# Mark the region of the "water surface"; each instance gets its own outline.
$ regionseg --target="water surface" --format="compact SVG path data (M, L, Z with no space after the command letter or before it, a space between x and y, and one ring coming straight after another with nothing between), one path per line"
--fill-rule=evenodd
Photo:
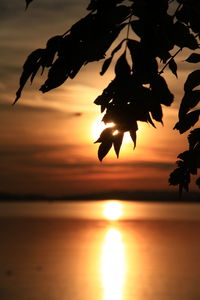
M89 203L78 202L69 204L61 203L37 203L30 205L28 210L14 204L1 210L0 227L0 300L7 300L96 300L200 300L200 223L198 205L185 206L170 204L168 208L160 204L130 203L129 210L135 208L133 214L135 218L118 221L110 221L103 219L103 213L98 212L102 217L96 220ZM105 202L98 202L96 208L100 209ZM51 207L52 211L44 213L47 207ZM87 207L88 220L85 216L87 211L81 211ZM95 213L95 203L91 203ZM70 212L70 205L74 208ZM168 218L166 214L167 208Z

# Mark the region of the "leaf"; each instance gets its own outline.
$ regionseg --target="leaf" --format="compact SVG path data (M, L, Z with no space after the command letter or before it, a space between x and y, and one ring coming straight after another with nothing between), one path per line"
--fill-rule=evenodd
M13 105L16 103L21 96L21 93L28 79L31 77L31 81L32 81L39 68L38 62L42 57L44 53L45 50L43 49L38 49L34 51L27 57L23 67L23 71L20 78L19 88L16 93L16 97L13 103ZM31 76L32 74L32 78Z
M107 128L105 128L100 135L100 136L95 143L101 143L106 141L110 141L110 140L112 141L113 136L112 134L114 129L113 128L112 126L111 128L109 127Z
M200 176L196 181L197 186L200 188Z
M104 75L105 71L106 72L110 65L112 61L112 56L110 57L104 61L101 72L100 71L100 75Z
M50 69L48 73L48 77L44 84L40 87L40 91L41 91L44 93L48 92L48 91L57 87L64 83L67 79L69 75L70 70L70 66L67 66L65 60L58 58L54 63Z
M136 141L137 137L136 132L135 130L130 130L129 132L132 140L134 144L134 150L136 147Z
M51 38L47 41L45 54L42 63L43 67L50 67L52 65L56 52L58 52L60 48L63 38L62 36L58 35Z
M144 84L149 83L151 82L153 78L157 75L158 70L158 66L157 61L154 55L150 52L148 48L144 43L129 39L127 43L128 47L129 48L132 60L132 68L133 74L137 80Z
M193 90L195 91L190 91L185 93L184 97L182 99L179 110L179 119L183 117L189 110L193 108L199 103L200 99L200 90Z
M196 175L197 173L197 159L196 155L194 151L186 150L188 151L184 151L184 152L179 154L178 157L179 158L183 161L184 164L191 174Z
M185 117L181 118L182 119L178 121L180 122L177 122L173 129L175 129L179 130L180 134L181 134L185 132L191 128L191 127L195 125L199 118L200 112L200 110L196 110L194 111L193 111L185 115L183 116Z
M182 191L184 188L187 192L189 190L190 176L189 171L184 166L176 168L173 172L172 171L169 177L169 184L172 185L179 185L179 197L180 199L182 195Z
M181 22L177 21L173 26L173 39L175 44L181 48L186 47L190 49L194 50L198 48L198 43L194 36L195 35L190 34L189 28Z
M170 59L168 65L173 74L177 77L178 77L177 74L177 65L174 59Z
M119 58L115 66L115 73L117 77L125 77L130 74L131 69L130 68L130 67L126 59L126 52L124 52Z
M119 154L123 139L124 133L122 132L118 132L117 134L113 136L113 139L114 149L118 159L119 155Z
M171 93L165 80L162 76L158 75L156 76L155 76L153 80L152 80L150 85L151 87L152 92L155 99L158 103L163 104L167 106L169 106L172 104L174 97L172 93Z
M111 54L111 57L110 57L104 61L101 72L100 71L100 75L104 75L105 71L106 72L110 65L112 61L112 59L115 53L120 50L120 49L122 45L125 40L123 40L117 45L118 46L114 48Z
M151 118L150 114L148 114L147 122L148 121L155 129L156 127ZM163 124L162 120L160 121L158 122L161 122Z
M111 148L112 146L112 141L105 141L107 142L102 142L100 146L99 145L98 153L98 157L101 162L103 159L107 154Z
M130 7L129 7L125 5L118 5L120 6L116 6L112 12L111 10L111 15L109 17L111 18L109 18L112 22L114 24L119 24L123 22L128 16L130 13ZM111 2L109 1L111 0L107 1L107 2Z
M135 32L140 38L144 36L145 31L145 27L141 20L135 20L130 23L131 25L131 27L133 31L134 32Z
M113 55L120 50L122 45L126 40L127 39L123 39L113 50L111 53L111 56L115 56Z
M200 70L196 70L194 71L188 75L188 76L184 85L184 88L185 92L191 91L194 88L200 84Z
M163 124L162 120L163 116L162 108L160 104L158 103L154 103L151 107L150 113L151 111L152 118L158 122L162 123Z
M200 128L195 128L197 129L192 130L188 136L189 148L189 150L194 150L194 149L198 143L199 145L200 143Z
M26 0L26 5L25 9L26 11L29 5L33 0Z
M200 62L200 54L194 53L192 53L186 60L187 62L192 63L196 63Z

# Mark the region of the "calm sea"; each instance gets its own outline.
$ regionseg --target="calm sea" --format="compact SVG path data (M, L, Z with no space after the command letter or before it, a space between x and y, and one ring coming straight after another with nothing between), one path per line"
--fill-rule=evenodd
M117 201L117 206L109 205L114 201L84 201L86 202L18 203L0 203L0 300L7 300L163 300L200 300L200 205L196 204L176 203L154 203ZM113 218L119 220L107 220Z

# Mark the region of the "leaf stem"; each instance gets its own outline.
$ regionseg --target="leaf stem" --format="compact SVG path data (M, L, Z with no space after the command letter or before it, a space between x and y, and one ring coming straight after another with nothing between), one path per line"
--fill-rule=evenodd
M130 25L132 17L133 14L131 13L129 17L128 25L127 30L126 41L125 52L127 49L127 45L128 47L127 43L128 43L130 28Z
M159 75L163 73L166 67L169 65L170 61L172 61L176 55L178 55L182 50L182 48L179 48L175 54L170 57L170 58L164 66L158 73Z

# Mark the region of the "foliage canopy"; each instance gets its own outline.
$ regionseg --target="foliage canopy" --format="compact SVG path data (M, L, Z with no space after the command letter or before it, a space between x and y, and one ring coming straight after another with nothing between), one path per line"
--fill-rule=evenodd
M105 128L96 142L100 144L97 156L101 162L113 145L118 158L125 131L129 132L135 147L138 127L138 121L146 122L155 127L154 121L162 123L163 115L162 107L172 105L174 97L169 88L167 83L162 74L168 66L174 76L178 77L178 69L176 57L184 48L188 48L191 52L185 62L198 64L200 60L199 48L200 26L200 0L91 0L87 8L89 12L86 16L71 26L69 30L62 35L54 36L48 40L45 49L37 49L30 54L24 64L19 86L14 103L17 102L27 81L33 81L39 69L48 69L48 77L39 90L45 93L60 86L69 78L73 79L81 69L87 64L95 61L104 60L100 74L104 75L112 62L114 56L118 55L115 67L115 77L95 100L95 104L100 106L101 113L104 113L103 120L104 124L113 123L113 127ZM200 127L190 131L188 138L189 149L178 155L177 168L170 174L169 181L170 185L179 185L180 195L183 189L188 190L191 174L197 175L197 170L200 166ZM183 134L198 122L200 114L200 109L195 109L200 100L200 92L197 88L200 83L200 70L196 69L188 75L184 87L184 93L179 110L178 121L173 128ZM116 46L116 40L123 29L127 38L122 39ZM115 47L107 59L106 54L115 41ZM32 1L26 0L26 9ZM200 178L196 182L200 188Z

